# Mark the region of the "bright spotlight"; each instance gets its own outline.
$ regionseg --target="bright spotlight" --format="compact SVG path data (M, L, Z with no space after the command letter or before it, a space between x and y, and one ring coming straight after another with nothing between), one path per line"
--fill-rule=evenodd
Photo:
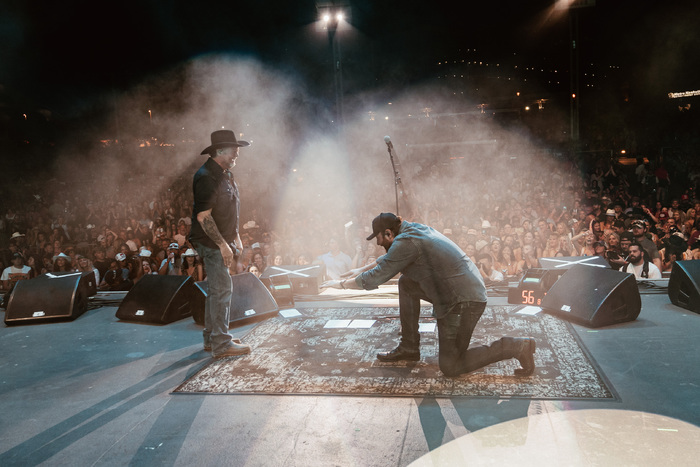
M325 30L335 31L337 27L347 27L344 24L341 26L341 23L347 23L351 17L351 10L347 1L337 0L332 1L321 1L316 3L317 15L319 26Z

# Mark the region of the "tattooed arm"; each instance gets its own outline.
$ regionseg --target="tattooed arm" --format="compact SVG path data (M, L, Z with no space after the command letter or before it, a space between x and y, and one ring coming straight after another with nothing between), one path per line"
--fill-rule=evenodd
M211 209L197 213L197 220L201 225L203 230L211 240L215 242L219 246L223 259L225 265L230 268L234 265L234 254L231 248L220 233L212 216L212 209ZM236 240L240 243L240 238Z

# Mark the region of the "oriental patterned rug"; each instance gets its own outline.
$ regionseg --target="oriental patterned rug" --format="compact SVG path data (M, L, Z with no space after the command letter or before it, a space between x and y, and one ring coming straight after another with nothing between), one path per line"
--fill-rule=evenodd
M393 349L398 341L400 328L397 308L378 307L308 308L299 309L300 315L293 317L277 316L259 324L243 339L253 347L250 355L212 360L176 389L175 393L218 394L293 394L378 396L489 397L543 399L617 399L616 393L579 340L569 323L542 313L534 316L518 314L516 306L488 306L474 332L472 345L487 344L503 336L533 336L537 341L535 360L537 369L532 377L515 377L512 372L520 366L515 359L505 360L456 378L444 377L438 367L437 330L432 330L435 320L430 317L430 308L422 309L421 322L425 332L421 332L421 360L417 362L382 363L376 360L376 352Z

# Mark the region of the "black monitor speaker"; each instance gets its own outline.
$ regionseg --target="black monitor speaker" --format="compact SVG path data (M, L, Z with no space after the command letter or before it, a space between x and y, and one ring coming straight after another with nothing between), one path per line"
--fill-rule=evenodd
M542 307L544 311L564 319L593 328L631 321L637 318L641 310L641 299L637 283L634 275L610 269L596 268L588 266L578 265L569 269L550 289L542 301Z
M668 295L672 304L691 311L695 313L700 313L700 261L696 260L689 260L685 261L678 261L674 263L669 280L668 287Z
M26 324L44 322L73 320L84 313L88 306L89 296L94 295L95 285L95 277L94 272L64 272L60 273L46 273L32 279L18 281L13 289L8 301L4 320L7 325Z
M274 298L270 292L260 279L250 272L247 272L231 276L232 282L232 296L230 306L229 326L242 325L251 322L257 321L277 315L279 308ZM204 325L204 308L193 314L194 321L198 324ZM202 292L205 297L208 295L208 281L202 281L195 284Z
M191 277L176 275L145 275L130 289L116 312L116 317L122 320L160 324L168 324L190 316L204 306L204 296Z

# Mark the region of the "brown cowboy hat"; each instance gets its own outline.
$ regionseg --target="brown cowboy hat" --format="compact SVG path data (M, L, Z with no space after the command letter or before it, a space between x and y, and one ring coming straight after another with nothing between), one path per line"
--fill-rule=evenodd
M201 154L212 154L217 149L229 147L245 147L250 145L249 141L237 140L233 131L229 130L216 130L211 135L211 145L202 151Z

